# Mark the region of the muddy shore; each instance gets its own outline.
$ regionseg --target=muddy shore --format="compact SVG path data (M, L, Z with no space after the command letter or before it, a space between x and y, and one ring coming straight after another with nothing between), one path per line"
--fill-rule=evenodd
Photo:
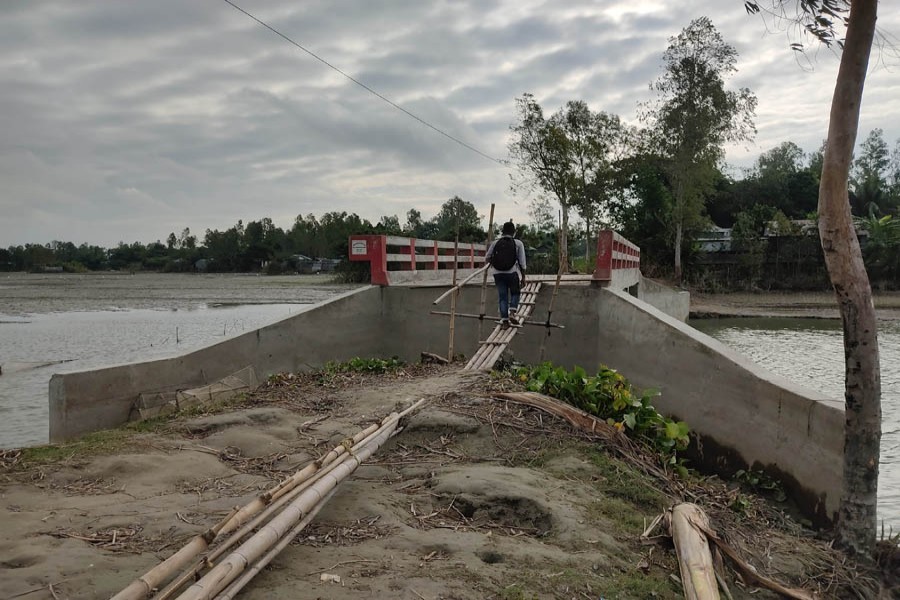
M828 539L804 528L779 506L733 483L695 475L686 480L663 476L650 458L631 455L614 442L578 432L562 420L530 408L492 398L494 392L515 387L515 379L466 374L453 367L415 366L387 375L279 376L239 403L217 410L97 434L70 445L3 454L0 470L0 599L108 598L235 507L240 506L353 433L411 399L429 398L430 405L407 422L405 429L341 485L315 521L248 586L240 597L332 599L372 598L506 600L556 598L681 599L672 547L642 544L639 537L650 521L673 503L690 499L705 508L718 531L760 572L828 598L842 597L851 588L877 590L879 580L829 547ZM733 598L776 598L728 575Z
M830 292L766 292L754 293L744 292L713 294L691 292L690 318L745 317L794 317L836 319L840 317L834 294ZM900 319L900 292L881 292L875 294L874 301L879 319L896 321Z

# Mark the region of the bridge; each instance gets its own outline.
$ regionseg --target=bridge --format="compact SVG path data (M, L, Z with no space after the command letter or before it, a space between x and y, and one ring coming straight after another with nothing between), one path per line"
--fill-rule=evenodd
M475 243L460 243L384 235L350 235L349 260L357 262L364 261L370 264L371 284L383 286L419 284L449 284L455 268L457 278L464 279L483 266L487 245ZM597 257L593 273L587 278L577 275L563 275L565 281L589 280L600 286L618 289L629 289L640 284L640 248L613 230L601 230L598 237ZM537 276L534 280L546 278Z

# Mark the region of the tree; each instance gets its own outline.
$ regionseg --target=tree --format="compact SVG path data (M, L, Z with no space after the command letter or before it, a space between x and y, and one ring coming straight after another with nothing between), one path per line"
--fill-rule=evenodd
M673 244L675 276L680 281L682 277L681 254L685 232L704 223L703 214L705 196L711 192L717 175L717 167L724 155L723 145L728 142L749 140L755 132L753 119L756 103L756 97L746 88L736 91L725 90L724 78L736 71L737 50L725 42L706 16L693 20L677 37L670 38L670 44L663 56L666 72L652 85L661 95L660 101L643 117L653 123L653 141L660 155L666 159L665 166L672 190L672 204L669 218L674 240Z
M564 108L553 115L549 120L563 131L567 139L572 175L572 185L571 200L585 224L585 259L589 260L591 229L599 225L599 218L607 204L615 178L613 163L623 155L624 137L625 131L618 116L602 112L592 113L584 101L568 101Z
M858 129L860 110L868 63L875 32L878 0L798 0L802 8L800 19L805 28L825 44L835 42L834 22L846 23L847 27L831 107L821 175L818 210L820 236L827 269L837 300L842 319L845 356L845 412L843 486L836 531L837 543L851 552L870 557L874 551L877 526L877 492L881 431L881 385L876 318L870 285L850 211L848 188L851 162ZM748 12L758 12L759 8L755 2L744 2Z
M513 135L509 145L509 153L518 170L517 186L550 194L560 204L561 216L560 265L566 269L568 262L569 209L573 207L578 209L589 228L595 224L612 182L611 165L621 142L623 129L617 116L604 113L592 113L583 101L571 101L548 119L544 118L543 110L531 93L516 99L517 120L511 127Z
M473 204L455 196L443 203L438 213L432 221L436 231L435 239L447 241L455 240L458 232L459 241L470 242L479 242L485 240L485 233L480 224L481 218Z
M861 145L860 154L853 163L851 182L856 201L853 206L859 216L884 214L887 210L889 201L889 188L888 179L891 160L889 148L883 137L883 129L877 128L871 131L866 139Z
M573 178L569 156L568 140L559 126L545 119L543 110L532 94L526 93L516 99L517 121L511 127L513 135L508 147L510 155L518 170L519 184L530 189L539 189L554 196L559 203L561 212L560 269L567 263L567 239L569 208L571 203Z

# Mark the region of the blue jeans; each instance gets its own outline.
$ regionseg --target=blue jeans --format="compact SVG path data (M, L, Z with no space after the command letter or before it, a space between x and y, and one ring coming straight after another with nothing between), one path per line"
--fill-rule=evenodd
M502 319L509 319L509 309L517 310L520 297L520 282L518 272L511 273L494 273L494 280L498 291L500 315Z

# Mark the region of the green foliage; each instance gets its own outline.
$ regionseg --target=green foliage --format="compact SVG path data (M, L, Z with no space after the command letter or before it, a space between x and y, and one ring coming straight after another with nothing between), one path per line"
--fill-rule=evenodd
M660 394L655 390L636 391L620 373L602 365L596 375L590 375L579 365L570 371L547 362L534 367L523 367L516 373L528 390L543 393L564 401L602 419L633 436L648 442L672 465L678 465L677 452L686 448L689 442L689 428L685 422L672 420L658 413L652 403L652 399Z
M737 470L734 476L735 480L748 487L755 492L764 492L773 496L779 502L786 500L786 494L780 482L761 471L751 469L747 470Z
M395 371L405 366L405 363L395 356L388 359L355 357L345 362L339 362L331 361L326 364L323 371L330 374L341 373L361 373L380 374Z

